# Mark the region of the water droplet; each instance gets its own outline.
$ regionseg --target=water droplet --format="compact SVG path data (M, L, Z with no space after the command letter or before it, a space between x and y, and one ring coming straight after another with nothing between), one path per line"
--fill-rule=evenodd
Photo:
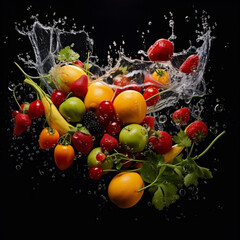
M159 123L163 124L164 123L167 121L167 116L165 115L160 115L159 118Z
M218 112L222 112L224 109L224 108L223 104L218 104L214 107L214 111L220 113Z
M186 22L189 22L190 21L190 17L188 16L186 16L185 19Z

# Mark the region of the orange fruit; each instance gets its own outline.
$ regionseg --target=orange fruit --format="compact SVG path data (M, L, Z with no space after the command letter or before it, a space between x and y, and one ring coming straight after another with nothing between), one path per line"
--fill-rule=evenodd
M152 77L156 80L161 83L166 84L169 82L169 76L167 72L168 71L166 71L163 69L156 69L156 70L152 75Z
M96 110L101 102L105 100L112 100L114 93L114 91L109 87L102 83L98 81L99 82L94 82L88 87L88 91L85 97L84 102L85 106L87 110Z
M138 173L134 172L122 172L118 174L111 180L111 181L108 187L108 195L110 200L116 205L120 208L129 208L137 204L138 202L141 198L143 194L144 190L139 192L137 191L140 189L144 187L144 183L141 177Z
M65 65L65 66L53 68L53 70L51 70L51 73L53 77L53 80L55 84L58 89L63 91L66 95L67 94L70 92L69 86L70 88L70 84L81 77L82 75L86 74L82 69L76 66L72 65Z
M140 124L142 122L146 115L147 109L147 105L145 100L142 94L136 91L132 90L127 90L117 95L113 103L115 111L115 112L124 123L128 124L132 123L136 123Z

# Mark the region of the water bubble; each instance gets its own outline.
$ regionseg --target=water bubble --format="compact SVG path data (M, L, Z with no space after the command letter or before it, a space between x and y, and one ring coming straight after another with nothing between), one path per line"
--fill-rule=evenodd
M149 20L148 25L152 25L152 22L150 21Z
M190 21L190 17L189 16L185 16L185 21L188 22Z
M163 124L164 123L167 121L167 116L165 115L160 115L159 118L159 123Z
M224 108L223 104L218 104L214 107L214 111L220 113L218 112L222 112L224 109Z

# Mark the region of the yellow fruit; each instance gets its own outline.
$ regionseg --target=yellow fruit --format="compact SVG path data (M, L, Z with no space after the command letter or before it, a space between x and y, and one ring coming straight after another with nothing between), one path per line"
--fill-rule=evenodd
M88 91L85 97L84 102L85 106L87 110L93 110L97 109L99 105L102 101L107 100L111 101L113 97L114 93L114 92L111 88L107 86L103 83L98 81L93 83L88 87Z
M25 79L24 82L24 83L28 84L34 88L37 91L44 106L45 115L49 126L54 129L61 135L63 135L67 133L73 126L67 122L64 118L60 113L56 107L48 96L36 83L29 79Z
M161 83L166 84L169 82L169 76L167 72L168 71L166 71L163 69L156 69L156 70L152 75L153 78L157 81Z
M138 173L134 172L122 172L118 174L111 180L111 181L108 187L108 195L110 200L116 205L120 208L129 208L137 204L139 200L140 200L142 196L144 191L142 191L138 192L138 190L144 187L144 183L141 177Z
M136 91L132 90L126 90L118 95L115 99L113 103L114 107L116 113L123 122L127 124L134 123L140 124L143 120L146 115L147 109L147 105L145 100L142 94Z
M78 79L79 78L83 75L86 74L82 69L76 66L72 65L65 65L65 66L53 68L51 71L51 76L52 74L54 84L55 84L58 89L63 91L66 95L67 94L70 92L69 88L71 83Z
M180 147L176 144L177 145L172 146L171 150L164 154L163 155L164 158L166 163L172 163L175 157L176 157L181 153L184 148L185 147Z

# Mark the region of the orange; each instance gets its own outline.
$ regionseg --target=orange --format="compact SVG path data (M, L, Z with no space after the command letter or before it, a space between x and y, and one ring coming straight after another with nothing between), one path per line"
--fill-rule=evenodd
M107 100L111 101L113 97L114 93L114 91L109 87L102 83L98 81L99 82L94 82L88 87L88 91L85 97L84 102L85 106L87 110L96 110L101 102L105 100Z
M111 181L108 187L108 195L110 200L116 205L120 208L129 208L137 204L138 202L141 198L143 194L144 190L139 192L137 191L140 189L144 187L144 183L141 177L138 173L134 172L122 172L118 174L111 180Z
M86 74L82 69L76 66L72 65L65 65L65 66L53 68L53 70L51 70L51 73L53 77L53 80L55 84L58 89L63 91L66 95L67 94L70 92L69 88L71 83L78 79L83 75Z
M166 71L163 69L156 69L156 70L152 75L152 77L156 80L161 83L166 84L169 82L169 76L167 72L168 71Z
M136 91L132 90L127 90L117 95L113 103L115 111L115 112L123 122L127 124L134 123L140 124L142 122L146 115L147 109L147 105L145 100L142 94Z

